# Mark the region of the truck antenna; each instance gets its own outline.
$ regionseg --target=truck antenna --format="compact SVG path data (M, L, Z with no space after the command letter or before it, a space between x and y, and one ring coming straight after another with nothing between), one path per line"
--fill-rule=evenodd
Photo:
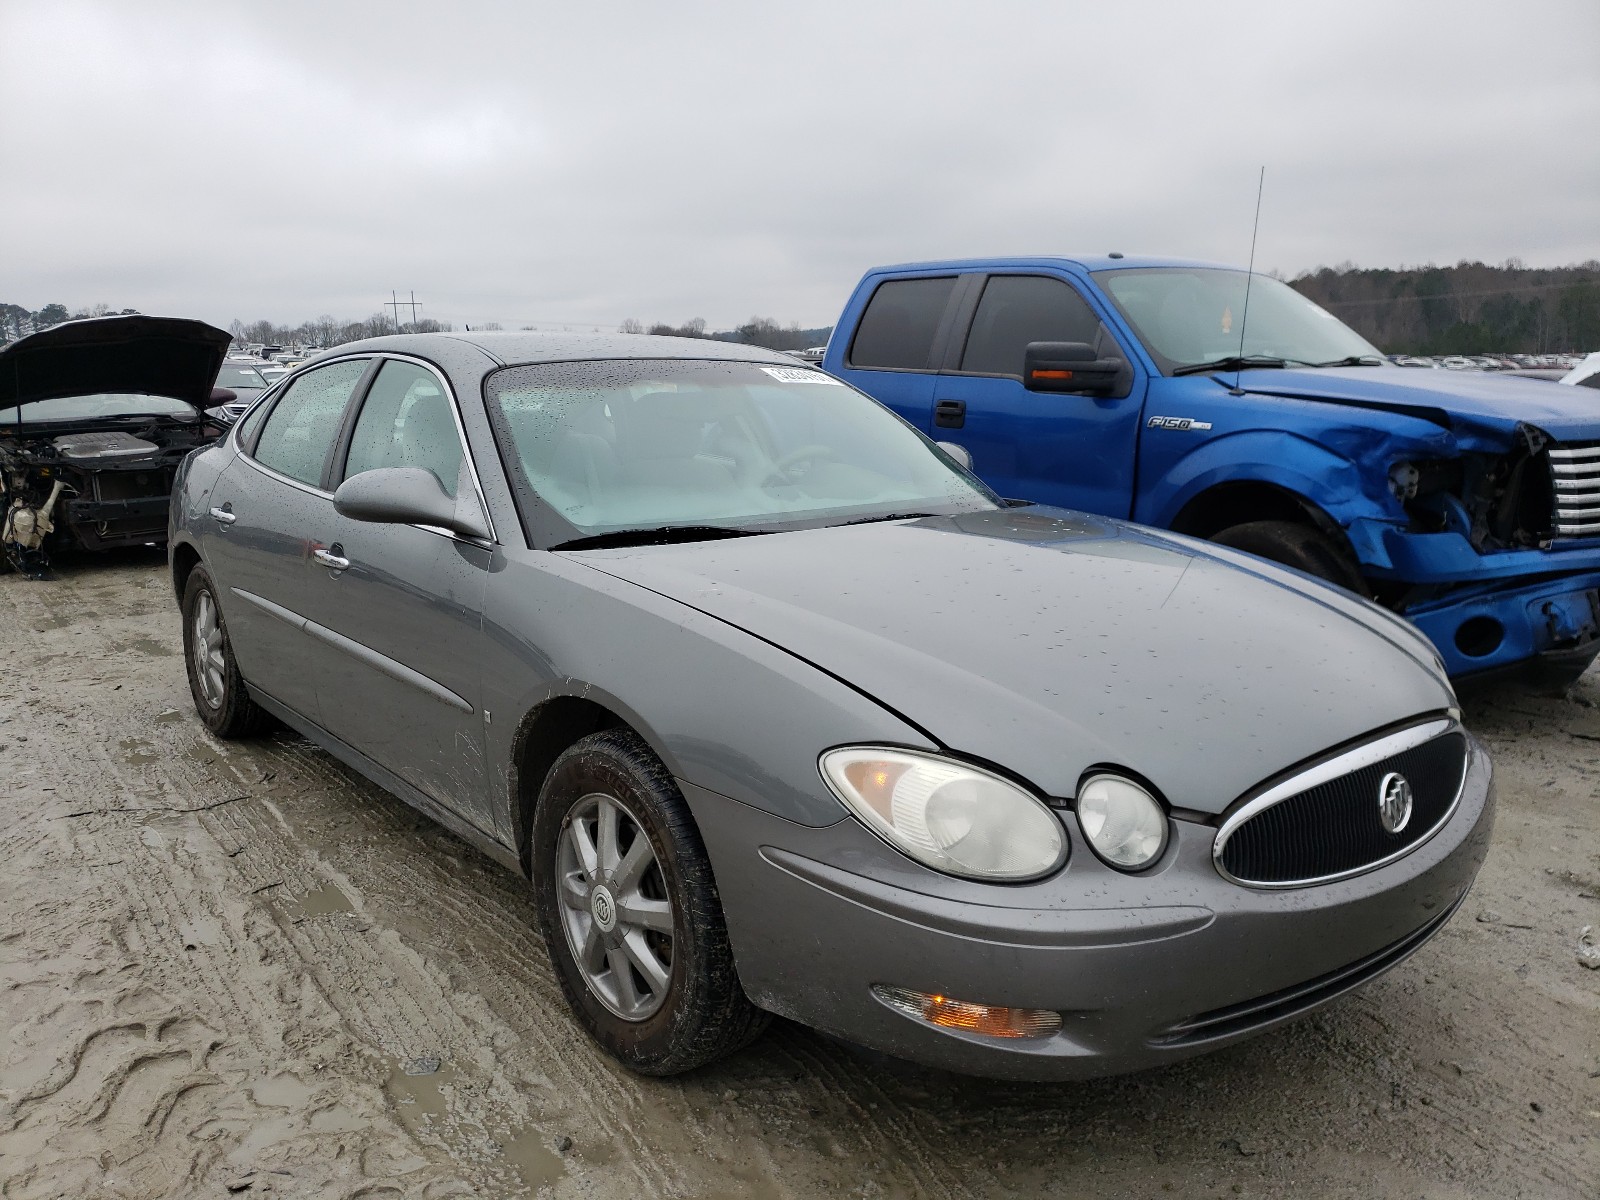
M1253 278L1253 267L1257 238L1262 195L1264 184L1265 164L1260 169L1258 181L1258 193L1252 234L1252 238L1243 308L1240 322L1239 357L1243 358L1251 282ZM1236 369L1235 385L1233 389L1236 393L1240 391L1241 368Z

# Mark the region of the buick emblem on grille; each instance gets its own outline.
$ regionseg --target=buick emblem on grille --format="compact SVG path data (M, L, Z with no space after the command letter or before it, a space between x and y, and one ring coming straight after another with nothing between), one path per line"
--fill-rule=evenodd
M1414 804L1413 790L1408 780L1396 771L1383 776L1378 788L1378 803L1380 819L1384 829L1391 834L1397 834L1405 828L1412 815Z

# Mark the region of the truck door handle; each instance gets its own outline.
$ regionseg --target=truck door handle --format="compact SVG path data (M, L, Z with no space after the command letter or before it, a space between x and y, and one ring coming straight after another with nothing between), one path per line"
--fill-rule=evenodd
M225 526L230 525L237 520L237 516L230 509L230 507L212 507L209 514L216 520Z
M350 560L327 549L318 548L313 551L313 559L333 570L344 570L350 566ZM341 548L336 546L335 550Z
M934 423L936 427L945 428L964 428L966 408L966 402L961 400L939 400L936 405Z

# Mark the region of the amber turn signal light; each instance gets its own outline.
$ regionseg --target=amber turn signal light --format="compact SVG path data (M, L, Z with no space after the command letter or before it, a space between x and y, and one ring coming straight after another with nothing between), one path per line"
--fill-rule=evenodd
M955 1000L941 994L927 994L907 989L875 984L872 990L877 998L898 1012L941 1028L963 1031L989 1037L1012 1039L1049 1037L1059 1031L1062 1021L1057 1011L996 1006Z

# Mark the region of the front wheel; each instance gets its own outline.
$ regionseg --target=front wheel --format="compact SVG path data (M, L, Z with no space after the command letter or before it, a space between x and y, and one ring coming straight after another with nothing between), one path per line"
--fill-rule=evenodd
M613 728L582 739L558 757L541 791L532 832L536 890L542 932L565 996L578 1019L604 1049L636 1072L664 1076L690 1070L736 1051L759 1035L769 1018L747 999L737 975L720 901L702 841L670 773L636 733Z
M1363 596L1369 596L1370 592L1359 571L1359 567L1347 550L1311 526L1287 521L1256 521L1233 526L1214 535L1210 540L1299 570Z
M224 739L238 739L263 732L271 726L271 717L249 697L236 663L216 595L216 586L204 568L196 565L187 578L182 605L184 646L188 678L195 707L202 721L213 734Z

